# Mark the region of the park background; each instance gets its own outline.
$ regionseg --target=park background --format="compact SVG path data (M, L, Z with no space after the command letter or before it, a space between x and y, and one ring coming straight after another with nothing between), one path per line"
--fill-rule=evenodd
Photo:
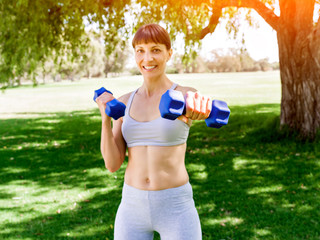
M186 159L186 165L194 191L194 197L201 221L204 239L320 239L320 228L319 193L320 189L319 170L320 147L318 138L314 141L306 141L293 132L279 127L281 92L281 84L275 33L260 20L262 28L243 41L241 33L235 40L224 34L225 26L220 27L219 31L205 38L199 56L187 65L181 61L183 53L178 39L174 46L176 52L167 69L169 78L178 84L191 86L203 93L227 102L231 110L229 124L220 129L208 129L203 121L195 121L190 131ZM121 191L126 163L115 173L109 173L105 168L100 152L100 118L98 109L92 99L94 90L104 85L117 96L136 89L144 81L134 66L131 46L124 50L119 48L106 59L103 41L89 26L87 30L90 37L89 48L73 61L66 56L60 56L58 62L50 58L37 67L33 80L28 74L15 79L0 95L0 239L113 239L113 227L116 211L121 198ZM250 32L248 26L244 26L239 32ZM222 37L214 44L208 40ZM253 47L253 41L262 45Z

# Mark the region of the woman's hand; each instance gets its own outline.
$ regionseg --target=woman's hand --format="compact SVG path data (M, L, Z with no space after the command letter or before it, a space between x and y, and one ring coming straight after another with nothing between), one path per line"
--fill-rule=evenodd
M209 117L211 110L212 106L212 102L211 98L203 95L198 92L196 92L188 91L185 98L186 106L186 112L185 116L190 119L193 120L203 120Z
M104 92L104 93L100 95L100 96L96 98L96 102L98 106L103 120L108 119L106 118L110 118L105 112L106 108L106 104L110 101L112 101L114 99L113 95L107 92Z

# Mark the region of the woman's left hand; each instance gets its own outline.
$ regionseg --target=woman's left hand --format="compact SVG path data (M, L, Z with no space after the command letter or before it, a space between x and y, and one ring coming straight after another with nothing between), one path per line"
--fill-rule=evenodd
M186 98L185 100L186 104L186 111L185 116L190 119L193 120L203 120L209 117L211 110L212 106L212 102L211 98L203 95L198 92L187 91Z

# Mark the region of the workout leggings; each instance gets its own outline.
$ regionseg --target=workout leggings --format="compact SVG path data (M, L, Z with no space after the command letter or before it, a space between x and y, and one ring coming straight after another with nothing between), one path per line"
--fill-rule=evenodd
M118 209L115 222L114 240L152 240L154 235L154 231L158 232L161 236L161 240L201 240L202 238L200 221L194 202L192 188L189 182L184 185L179 187L156 191L150 191L140 190L125 184L124 185L122 195L122 200Z

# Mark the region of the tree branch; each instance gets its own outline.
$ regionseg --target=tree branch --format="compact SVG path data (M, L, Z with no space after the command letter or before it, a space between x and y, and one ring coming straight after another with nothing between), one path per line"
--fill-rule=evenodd
M200 34L200 40L204 38L207 34L214 32L214 31L216 27L219 22L219 19L222 13L222 9L221 7L216 8L216 6L212 11L212 15L209 22L208 26L203 29Z
M269 8L263 3L261 1L257 0L226 0L215 4L213 7L212 14L210 21L208 26L202 30L200 35L200 39L203 39L208 33L212 33L215 29L219 21L222 11L222 9L228 7L247 8L251 8L257 11L257 12L273 29L277 30L278 26L279 17Z
M240 0L242 1L236 0L231 0L227 1L222 1L222 6L225 7L236 7L240 8L242 7L247 8L251 8L257 11L257 12L273 29L277 30L278 26L279 17L269 8L263 3L261 1L257 0Z

